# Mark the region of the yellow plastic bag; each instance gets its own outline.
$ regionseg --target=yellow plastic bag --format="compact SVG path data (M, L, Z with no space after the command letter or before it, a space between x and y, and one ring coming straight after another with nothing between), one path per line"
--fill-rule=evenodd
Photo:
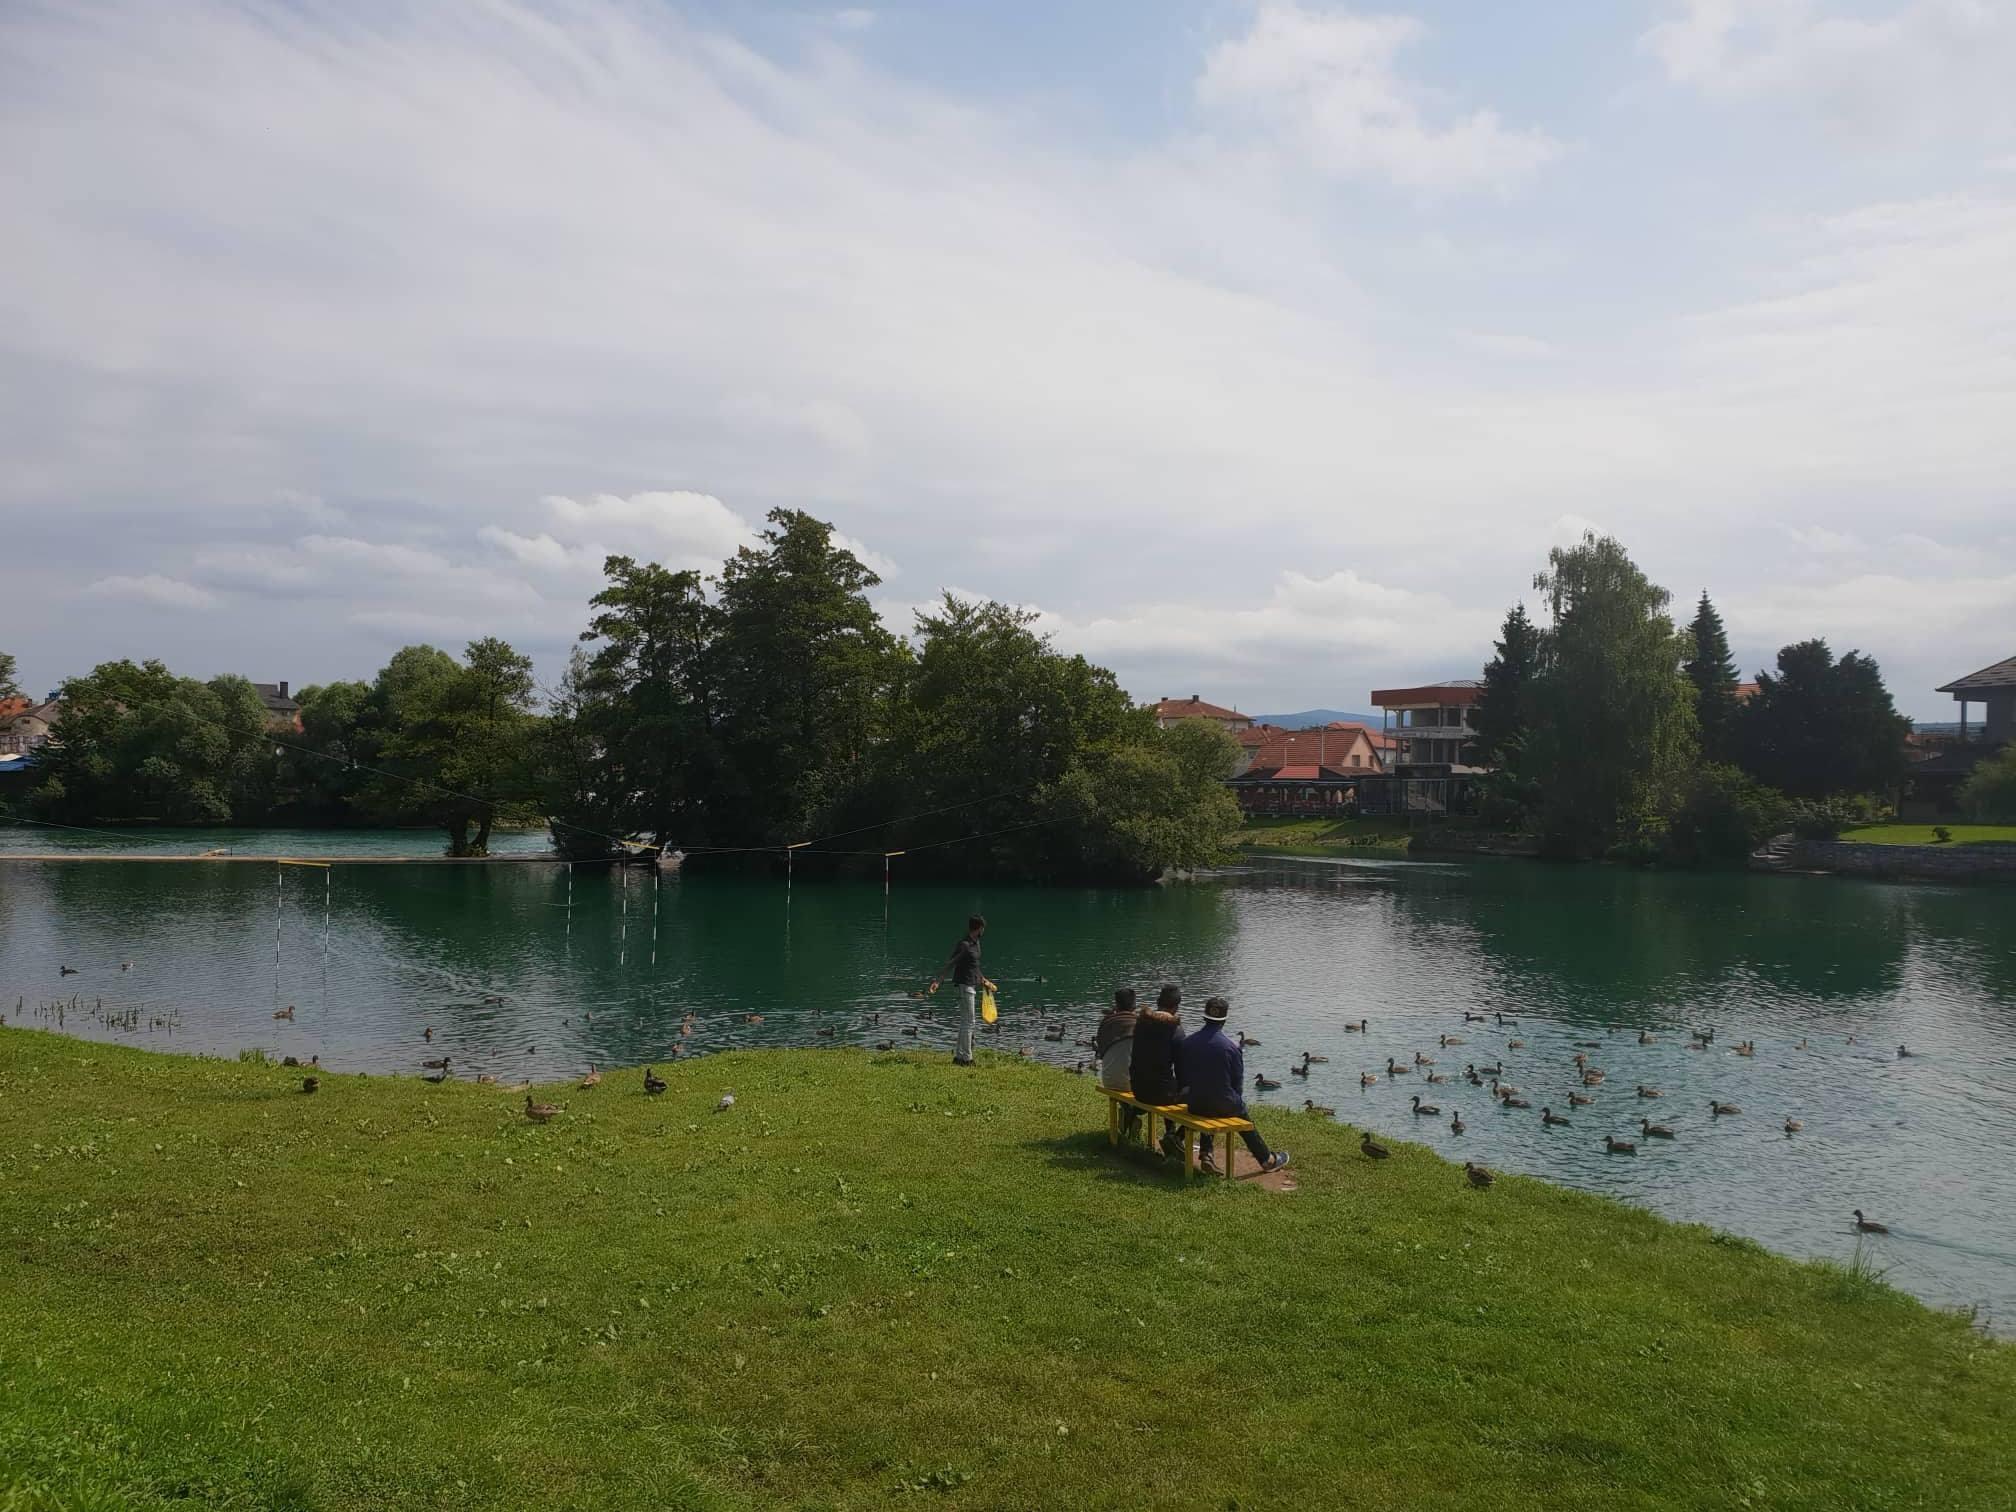
M980 1016L985 1023L992 1024L997 1021L998 1013L995 994L992 988L985 988L982 993L980 1005Z

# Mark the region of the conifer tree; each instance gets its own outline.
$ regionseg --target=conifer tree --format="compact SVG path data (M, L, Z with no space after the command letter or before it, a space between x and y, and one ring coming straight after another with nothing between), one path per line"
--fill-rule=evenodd
M1734 761L1737 747L1737 678L1722 619L1704 589L1691 628L1693 651L1683 668L1695 689L1698 735L1703 757L1712 762Z

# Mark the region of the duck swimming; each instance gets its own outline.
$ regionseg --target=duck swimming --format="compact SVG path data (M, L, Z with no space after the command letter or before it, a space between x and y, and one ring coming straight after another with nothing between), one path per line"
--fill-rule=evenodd
M1542 1121L1544 1126L1567 1126L1571 1122L1568 1118L1554 1114L1550 1107L1542 1109L1543 1117Z
M1267 1078L1264 1074L1256 1073L1254 1079L1254 1085L1257 1090L1266 1091L1277 1090L1281 1086L1280 1082Z
M1411 1099L1413 1115L1422 1116L1439 1116L1439 1107L1423 1103L1417 1093Z
M1360 1079L1361 1087L1367 1087L1377 1085L1379 1079L1376 1073L1362 1071Z
M1641 1132L1646 1138L1667 1139L1672 1139L1676 1137L1673 1130L1665 1126L1652 1124L1647 1120L1641 1118Z
M1387 1060L1386 1072L1389 1077L1404 1074L1412 1074L1412 1067L1399 1066L1390 1055Z
M1885 1224L1871 1220L1867 1220L1861 1209L1854 1209L1853 1213L1855 1220L1854 1229L1859 1232L1877 1234L1887 1234L1891 1232Z
M1620 1140L1612 1136L1606 1135L1605 1140L1606 1152L1612 1154L1626 1154L1635 1155L1637 1151L1636 1143Z
M1639 1084L1636 1089L1636 1095L1640 1098L1658 1098L1663 1096L1662 1092L1655 1087Z
M1736 1105L1719 1102L1711 1099L1711 1107L1713 1115L1717 1117L1741 1114L1741 1109Z
M1452 1134L1461 1135L1466 1131L1467 1125L1463 1122L1459 1109L1451 1115L1450 1126Z

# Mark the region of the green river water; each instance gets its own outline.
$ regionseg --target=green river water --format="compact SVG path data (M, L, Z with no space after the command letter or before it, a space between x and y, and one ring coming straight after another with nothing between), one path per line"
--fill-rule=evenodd
M9 1021L169 1050L313 1056L334 1069L417 1073L425 1057L451 1055L454 1074L543 1079L756 1043L946 1049L950 992L927 1006L909 996L942 961L971 908L988 914L987 968L1004 986L1001 1029L982 1046L1075 1066L1112 986L1182 983L1194 1011L1211 991L1231 997L1235 1025L1260 1041L1246 1060L1284 1085L1255 1102L1295 1108L1308 1096L1352 1123L1736 1232L1793 1255L1847 1257L1852 1207L1892 1225L1872 1254L1894 1282L1938 1304L1975 1307L2000 1332L2016 1320L2016 892L1740 874L1666 874L1525 864L1259 860L1194 883L1134 891L816 883L704 872L663 879L530 861L490 866L341 864L345 852L429 854L439 843L427 835L204 835L150 834L147 849L332 856L329 870L258 863L0 860L0 1010ZM1579 1089L1570 1057L1587 1041L1608 1078L1567 1129L1542 1129L1538 1109ZM1534 1111L1503 1111L1460 1076L1465 1063L1502 1061ZM124 837L26 838L0 834L0 851L140 849ZM1430 1054L1450 1083L1426 1087L1419 1072L1360 1089L1359 1071ZM1604 1133L1635 1137L1641 1114L1678 1132L1631 1158L1604 1154ZM1305 1049L1330 1057L1305 1080L1288 1073ZM1411 1117L1413 1092L1442 1106L1442 1119ZM1516 1017L1517 1030L1464 1021L1465 1012ZM1713 1026L1710 1049L1688 1049L1687 1030ZM1713 1119L1710 1098L1740 1104L1741 1116ZM503 846L537 851L541 836L512 836ZM1087 1085L1086 1127L1105 1116ZM1269 1130L1293 1148L1293 1122ZM1063 1013L1066 1039L1042 1038Z

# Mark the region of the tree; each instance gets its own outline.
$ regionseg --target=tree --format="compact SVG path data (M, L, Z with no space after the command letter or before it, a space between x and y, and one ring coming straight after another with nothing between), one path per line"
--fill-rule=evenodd
M879 732L903 654L865 595L880 579L834 539L831 527L800 511L774 510L758 547L741 547L720 573L718 629L710 649L708 681L718 702L719 775L713 785L715 831L730 842L766 845L794 842L808 834L813 817L831 806L854 781Z
M2016 823L2016 743L2012 743L1978 763L1960 789L1958 797L1966 812L1979 821L1993 823Z
M1595 855L1619 846L1641 848L1654 844L1677 805L1697 752L1692 687L1679 668L1688 646L1667 615L1668 593L1647 579L1616 540L1591 533L1574 547L1554 549L1534 586L1546 594L1551 621L1542 638L1541 674L1536 683L1533 723L1518 760L1520 776L1539 783L1543 840L1555 854Z
M342 825L360 818L359 801L373 780L366 766L375 762L378 746L367 723L372 685L359 681L341 681L303 688L295 695L300 708L301 732L288 736L281 755L283 799L300 823Z
M1810 639L1780 649L1776 675L1759 672L1757 693L1742 709L1738 727L1742 766L1759 780L1792 796L1808 798L1887 791L1900 782L1908 766L1904 740L1910 721L1898 715L1875 661L1852 650L1837 661L1824 640Z
M1473 745L1473 757L1482 766L1503 766L1517 753L1530 723L1541 650L1541 635L1527 615L1522 602L1507 613L1497 646L1497 653L1485 669L1483 689L1476 712L1477 737Z
M1704 589L1691 628L1693 645L1684 669L1695 690L1696 721L1703 758L1718 763L1733 761L1736 755L1739 705L1736 696L1737 678L1722 619Z
M17 680L16 658L11 653L0 652L0 701L22 696Z

